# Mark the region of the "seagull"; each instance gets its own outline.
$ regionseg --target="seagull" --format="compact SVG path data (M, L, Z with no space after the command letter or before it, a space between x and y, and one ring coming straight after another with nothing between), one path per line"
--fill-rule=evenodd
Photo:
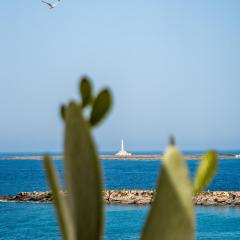
M58 1L54 3L50 3L45 1L41 1L44 3L48 5L50 10L54 8L59 4L60 0L58 0Z

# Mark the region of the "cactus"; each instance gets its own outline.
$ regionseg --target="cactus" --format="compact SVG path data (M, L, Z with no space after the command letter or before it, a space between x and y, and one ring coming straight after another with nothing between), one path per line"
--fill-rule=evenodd
M192 200L192 188L186 165L183 157L174 145L170 145L163 158L163 164L158 185L158 190L142 234L142 239L147 240L152 240L159 239L159 235L163 239L167 239L192 240L194 235L194 214Z
M175 146L175 141L172 136L170 139L170 145L163 158L163 164L158 185L157 193L142 233L142 240L152 240L161 238L167 240L175 239L180 240L190 240L194 239L194 211L192 201L192 196L205 188L212 178L216 170L217 164L217 156L215 151L210 151L201 158L193 186L188 175L188 170L183 157L179 151Z
M61 107L60 111L65 127L64 152L64 170L66 194L62 194L54 165L52 159L48 156L44 157L44 163L52 193L62 235L64 240L95 240L102 239L103 232L104 214L102 195L102 181L100 165L98 160L96 147L91 134L91 128L96 126L102 121L109 111L111 107L112 100L110 91L107 89L102 90L97 96L93 97L91 81L85 76L80 83L80 89L81 103L71 102L67 105ZM203 158L199 166L193 185L190 180L187 167L184 158L180 152L175 146L174 138L171 138L169 147L164 156L155 198L146 221L141 237L142 240L150 240L161 239L165 240L178 239L190 240L194 239L194 210L192 202L192 196L203 189L211 179L216 169L217 161L216 153L213 151L208 152ZM90 112L89 116L85 116L84 112L85 108L90 108Z
M45 157L44 160L50 186L52 190L60 227L62 232L63 238L68 240L83 239L101 239L103 227L103 202L101 194L102 189L101 174L99 163L97 157L97 151L91 135L90 127L97 124L102 120L109 110L111 105L111 96L110 91L106 89L101 91L99 95L93 100L91 90L92 89L90 79L84 78L80 84L80 90L82 103L71 102L68 106L61 106L61 115L64 121L65 129L64 156L64 169L66 192L66 199L60 194L60 190L54 167L50 157ZM83 116L83 111L87 106L92 107L89 119L86 120Z
M201 161L199 166L195 177L193 189L195 195L196 194L201 191L205 188L212 178L217 168L217 155L215 151L211 150L203 156L202 161Z
M82 101L82 107L86 107L92 100L92 87L91 82L87 79L89 78L85 77L81 80L80 85L80 93Z

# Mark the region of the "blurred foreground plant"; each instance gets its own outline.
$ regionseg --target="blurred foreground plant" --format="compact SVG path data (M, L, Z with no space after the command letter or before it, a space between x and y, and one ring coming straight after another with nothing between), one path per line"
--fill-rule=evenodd
M88 78L83 78L80 84L81 103L71 102L66 106L61 106L61 115L64 121L65 129L64 152L64 170L66 194L63 194L60 189L59 183L52 159L46 155L44 162L50 186L52 190L54 201L63 238L67 240L95 240L102 239L103 235L103 226L104 220L103 216L102 181L100 166L95 145L91 133L91 128L94 127L103 120L111 107L111 92L107 89L102 90L97 96L93 96L91 83ZM182 155L175 146L173 138L171 143L164 156L155 199L152 205L142 233L141 239L146 240L162 239L165 240L190 240L194 239L194 210L192 202L192 196L202 190L211 179L215 172L217 161L216 153L210 150L203 158L198 169L193 186L190 180L187 167L184 159ZM90 113L87 118L83 112L86 107L90 108Z

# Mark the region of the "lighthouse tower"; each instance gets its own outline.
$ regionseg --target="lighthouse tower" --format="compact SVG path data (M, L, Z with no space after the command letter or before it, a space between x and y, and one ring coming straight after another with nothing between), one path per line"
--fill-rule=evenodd
M114 155L121 156L130 156L131 154L132 153L128 153L124 148L124 142L125 141L121 140L121 150L117 153Z

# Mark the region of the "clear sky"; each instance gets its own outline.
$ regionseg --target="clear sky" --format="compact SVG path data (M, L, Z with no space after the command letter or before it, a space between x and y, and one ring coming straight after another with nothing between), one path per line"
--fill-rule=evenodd
M0 2L0 83L1 88L0 99L1 120L0 125L0 151L58 151L62 149L62 123L59 117L59 105L73 99L78 99L77 87L80 76L87 74L95 82L95 91L107 85L112 89L114 97L114 106L110 116L95 132L100 150L114 150L120 148L120 139L124 138L129 150L162 150L166 146L169 134L173 133L181 149L240 149L240 1L207 0L197 1L123 0L119 1L105 0L98 1L62 0L57 8L50 10L39 0L13 0Z

